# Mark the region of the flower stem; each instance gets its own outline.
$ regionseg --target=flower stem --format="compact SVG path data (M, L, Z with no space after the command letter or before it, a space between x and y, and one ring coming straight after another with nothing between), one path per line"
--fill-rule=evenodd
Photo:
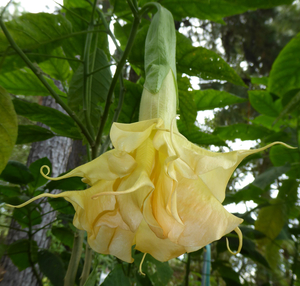
M204 286L209 286L210 284L210 277L211 259L211 248L209 243L205 248L204 253L204 259L202 275L202 281L201 285Z
M187 286L189 285L189 278L190 270L191 254L189 253L188 252L187 257L186 270L185 277L185 281L184 285Z
M64 282L64 286L74 286L75 284L75 280L78 267L82 251L82 246L85 232L81 230L77 230L74 235L74 240L72 252Z
M85 283L89 276L91 267L93 254L93 251L87 242L85 254L85 258L83 270L80 279L80 286L84 286Z

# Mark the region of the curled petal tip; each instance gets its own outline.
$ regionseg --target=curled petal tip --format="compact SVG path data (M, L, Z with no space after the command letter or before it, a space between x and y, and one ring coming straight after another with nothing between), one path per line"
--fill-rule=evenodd
M47 176L50 174L50 167L46 165L44 165L40 168L40 172L43 177L49 180L52 180L52 178ZM44 168L48 169L47 170L46 174L45 172L44 174Z
M239 246L237 251L235 252L233 252L230 248L228 238L226 238L226 245L229 252L233 255L238 255L236 254L240 253L242 246L243 242L243 238L241 230L237 227L233 230L237 233L239 240Z
M146 256L147 252L146 254L145 252L139 266L139 273L144 276L146 275L142 270L142 265Z

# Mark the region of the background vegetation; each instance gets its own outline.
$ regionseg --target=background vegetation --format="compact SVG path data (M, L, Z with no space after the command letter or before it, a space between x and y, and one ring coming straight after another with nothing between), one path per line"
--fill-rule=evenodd
M40 165L52 165L53 177L99 155L111 147L108 135L112 121L128 123L137 121L139 105L144 79L144 49L146 33L155 9L144 7L148 0L106 0L100 1L78 0L64 0L63 7L51 14L8 13L2 6L0 38L0 179L0 227L1 285L63 285L67 271L74 244L83 243L83 251L73 272L76 285L106 285L203 285L204 250L200 250L165 263L158 262L148 254L144 263L146 278L137 273L142 253L134 253L135 263L128 264L108 255L94 254L93 259L88 258L89 252L84 235L72 226L73 208L62 199L46 199L15 210L4 207L5 203L18 204L40 193L84 189L85 185L77 178L50 183L39 174ZM192 142L215 151L229 151L236 140L246 149L248 140L252 140L252 146L258 147L274 141L281 141L299 148L294 150L278 146L243 161L230 181L224 205L238 205L240 212L236 214L245 220L241 227L244 237L242 253L235 257L226 252L225 237L212 244L210 285L300 285L300 212L299 203L300 155L299 151L300 133L299 105L300 101L300 1L284 0L197 0L162 0L158 2L172 12L177 30L177 62L179 97L179 131ZM205 116L204 110L214 110L214 116L201 125L195 120ZM237 249L238 239L234 234L229 234L232 248ZM87 274L91 267L92 275L80 279L81 273ZM8 159L15 139L17 143L7 164ZM10 138L5 138L5 129L11 130ZM53 97L63 108L59 107L49 96ZM246 184L252 176L255 180Z

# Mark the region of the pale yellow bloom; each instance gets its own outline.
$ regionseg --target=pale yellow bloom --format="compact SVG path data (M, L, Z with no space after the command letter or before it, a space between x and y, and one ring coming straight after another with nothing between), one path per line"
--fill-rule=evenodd
M174 118L176 113L176 93L174 81L171 71L166 78L160 92L154 95L145 90L142 99L139 122L130 124L113 123L110 135L114 149L58 178L45 177L54 180L78 176L91 187L83 191L69 191L57 195L45 194L36 197L25 204L44 196L51 197L63 197L75 207L74 225L79 229L86 230L90 246L99 253L110 254L128 262L132 262L131 248L134 244L136 249L144 253L148 253L158 260L165 261L187 252L195 251L216 240L234 230L241 236L238 226L243 220L228 212L222 205L225 195L226 186L234 170L245 157L268 148L277 142L259 149L235 151L227 153L214 153L194 145L178 132Z

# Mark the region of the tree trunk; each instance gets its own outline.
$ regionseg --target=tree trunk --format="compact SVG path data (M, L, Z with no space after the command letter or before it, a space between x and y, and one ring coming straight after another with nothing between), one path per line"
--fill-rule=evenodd
M52 176L56 177L63 172L65 172L72 149L72 140L64 137L54 137L48 140L33 143L30 152L27 163L28 166L36 160L44 157L48 157L52 164ZM19 272L17 268L8 257L5 257L3 261L3 266L5 270L4 278L0 285L5 286L35 286L39 284L31 268L28 268L23 271ZM50 241L46 236L47 228L45 228L35 234L33 239L37 242L39 248L47 249L49 247ZM14 230L10 228L7 238L7 244L10 244L22 238L28 238L26 233ZM45 97L43 100L43 105L63 111L61 107L55 101L52 97ZM42 223L36 227L39 228L48 224L55 219L56 214L55 212L51 212L44 216L43 215ZM51 210L51 206L46 201L42 206L43 213L47 213ZM15 228L20 228L17 222L13 221L10 224ZM58 191L54 189L53 193L57 193Z

